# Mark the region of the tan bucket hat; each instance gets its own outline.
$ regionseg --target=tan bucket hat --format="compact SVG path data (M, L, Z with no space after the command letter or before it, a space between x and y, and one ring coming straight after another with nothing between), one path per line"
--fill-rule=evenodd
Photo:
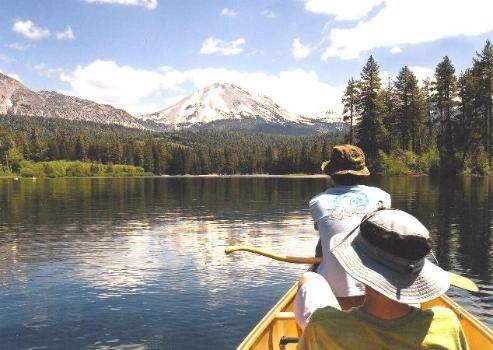
M362 149L356 146L348 144L334 146L333 148L330 160L323 162L321 166L322 171L330 176L335 175L341 175L350 174L360 176L366 176L370 175L370 172L366 166L364 153Z

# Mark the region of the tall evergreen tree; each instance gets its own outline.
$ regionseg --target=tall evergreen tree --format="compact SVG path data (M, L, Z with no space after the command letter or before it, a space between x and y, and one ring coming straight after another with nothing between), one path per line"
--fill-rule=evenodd
M427 130L427 134L428 144L430 145L432 142L434 122L432 110L433 110L432 95L432 84L430 78L423 79L423 85L421 89L421 93L424 104L424 108Z
M402 149L411 150L416 153L421 153L422 149L422 139L424 127L424 104L421 97L417 79L413 72L406 66L401 69L398 75L395 85L396 101L396 113L398 117L397 124L397 129Z
M356 112L359 91L358 88L358 82L351 78L348 82L348 84L345 90L342 101L343 105L343 115L344 121L348 124L350 128L349 133L349 143L353 144L354 140L353 133L354 125L357 123L358 119Z
M383 125L388 135L383 143L383 150L387 153L398 147L399 147L399 136L397 132L397 126L396 107L397 101L392 81L389 77L387 87L381 91L381 98L383 102L383 118L382 116Z
M455 69L449 58L446 55L441 62L437 66L435 72L436 81L434 84L434 102L439 115L440 125L438 144L439 144L440 159L443 169L450 170L454 162L453 124L457 103L456 99L457 95L457 79L455 75Z
M385 131L383 125L383 113L384 108L382 99L379 96L381 89L381 80L379 76L379 67L373 56L370 56L366 64L362 69L360 83L360 92L357 104L356 112L360 117L360 121L357 127L357 132L358 144L365 152L368 158L375 158L383 141L383 135Z
M460 104L457 123L458 123L456 135L457 143L457 148L461 149L462 153L461 160L463 167L465 167L465 163L468 153L476 143L475 141L479 141L482 137L479 132L479 128L475 128L481 124L477 123L479 117L479 102L477 98L477 81L471 69L468 69L461 74L458 81ZM479 138L474 137L478 134Z
M491 164L493 151L491 148L493 123L493 46L488 39L481 53L477 53L477 57L473 60L473 70L478 80L478 90L482 113L484 133L483 135L484 145L489 157L490 164Z

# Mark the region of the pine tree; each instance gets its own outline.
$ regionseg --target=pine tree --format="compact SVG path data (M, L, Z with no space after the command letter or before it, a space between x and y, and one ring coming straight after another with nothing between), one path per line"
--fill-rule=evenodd
M484 145L489 157L489 162L491 163L493 150L491 149L493 122L493 47L490 41L488 39L481 53L477 53L477 58L474 59L473 64L473 69L477 79L478 79L478 85L479 99L481 106L483 121L484 134L483 135Z
M432 112L433 108L432 97L432 84L430 78L423 79L423 85L421 89L421 93L424 104L424 111L427 129L428 133L427 137L429 142L428 144L431 144L433 136L433 129L435 122L433 118L433 114Z
M371 55L366 64L362 69L360 83L360 92L357 104L356 112L360 117L360 121L357 127L357 132L358 144L365 152L368 158L375 158L383 142L383 136L385 132L383 125L383 113L384 108L382 99L380 98L381 86L381 80L379 76L379 66Z
M88 146L88 142L85 136L83 135L79 135L76 140L75 149L75 156L77 160L86 160L87 158Z
M354 141L353 134L354 125L357 123L358 119L356 114L356 110L358 99L359 90L358 87L358 82L351 78L348 82L348 84L345 90L342 101L343 105L343 117L345 122L349 124L350 130L348 143L353 144Z
M398 126L397 129L402 149L411 150L416 153L421 154L425 120L425 104L419 89L417 77L406 65L400 71L395 83L396 105L397 122Z
M454 156L453 129L453 119L455 115L457 102L456 103L457 91L457 79L455 75L455 69L449 58L446 55L441 62L437 66L435 72L436 81L434 84L434 103L438 112L440 123L440 127L438 141L440 155L440 159L443 169L448 171L453 170Z
M399 136L397 132L398 128L396 116L396 96L393 85L392 81L389 77L387 87L381 91L381 98L383 106L382 119L383 125L386 131L388 136L382 144L382 148L384 152L388 153L395 149L399 147Z
M462 148L462 155L461 159L463 167L465 167L466 158L469 152L475 143L475 134L479 134L479 140L481 137L479 131L476 127L479 118L479 105L477 97L477 81L471 69L467 69L465 72L461 73L458 82L460 102L458 117L458 122L456 135L458 148Z

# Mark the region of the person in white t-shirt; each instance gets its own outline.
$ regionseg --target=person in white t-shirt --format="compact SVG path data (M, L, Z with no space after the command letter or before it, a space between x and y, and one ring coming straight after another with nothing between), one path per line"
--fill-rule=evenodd
M363 285L347 274L333 254L329 250L329 242L333 236L340 233L348 233L354 229L358 230L358 226L364 216L380 207L391 207L391 199L389 194L376 187L367 186L362 184L370 174L365 162L365 155L361 148L349 144L334 146L330 160L322 164L322 170L333 179L336 186L327 189L310 200L309 205L310 211L314 220L315 226L319 233L323 258L317 269L318 273L325 277L343 309L362 304L365 289Z

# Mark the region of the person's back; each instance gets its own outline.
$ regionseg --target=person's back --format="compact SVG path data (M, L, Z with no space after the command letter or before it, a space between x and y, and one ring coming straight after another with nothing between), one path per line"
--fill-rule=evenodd
M339 298L363 295L364 291L363 285L348 276L335 257L330 251L329 246L330 240L335 234L348 232L358 226L364 216L380 207L390 207L391 204L390 195L377 187L373 187L360 184L350 185L337 185L328 189L315 197L310 201L309 206L313 218L319 232L323 255L322 261L319 265L317 272L324 276L330 285L335 295Z
M437 307L427 310L422 310L414 308L406 315L397 319L385 320L374 317L358 308L342 311L329 306L318 310L313 314L309 323L305 330L306 336L304 336L298 348L314 350L320 349L341 350L395 350L437 349L458 350L467 348L466 342L459 321L453 312L449 308Z
M363 216L381 207L391 207L390 195L379 188L364 185L364 181L371 174L365 163L365 155L361 148L351 145L338 145L333 148L330 161L322 163L322 170L332 178L336 186L327 189L310 200L309 206L315 225L319 232L322 251L322 261L316 271L324 276L341 304L350 306L359 304L364 293L363 285L348 276L330 251L329 246L330 239L336 234L348 232L359 224Z

